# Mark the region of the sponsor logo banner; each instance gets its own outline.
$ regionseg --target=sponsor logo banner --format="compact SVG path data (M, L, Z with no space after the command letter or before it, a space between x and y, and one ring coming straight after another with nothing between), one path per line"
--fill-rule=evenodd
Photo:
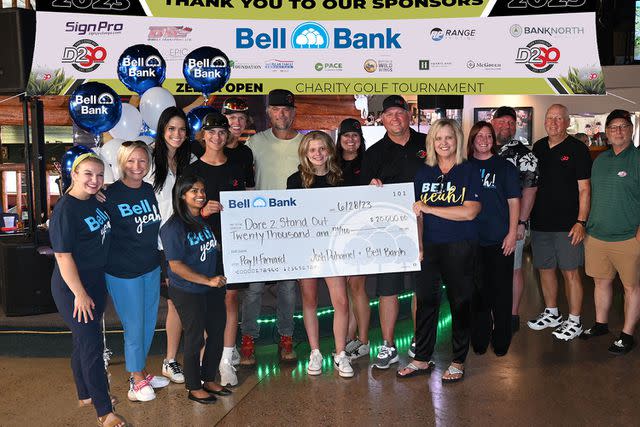
M462 86L449 87L452 93L538 93L542 94L603 93L604 85L597 49L594 14L546 15L543 23L536 17L512 17L439 19L436 26L431 20L339 21L223 20L122 16L112 17L39 12L33 68L36 76L58 74L71 81L68 85L60 85L59 94L77 80L111 81L116 78L117 61L124 50L135 44L150 44L159 50L167 62L165 87L175 93L193 93L183 79L182 62L189 51L213 44L230 57L231 79L223 90L228 93L263 93L283 85L297 93L322 93L306 86L328 83L327 93L442 93L440 82L473 82L474 90L468 91ZM380 78L387 85L351 85L349 91L342 92L340 84ZM519 81L520 86L504 85L504 91L496 90L495 82ZM121 94L130 94L122 85L111 86ZM488 49L496 40L500 40L500 49ZM399 83L411 84L406 91Z

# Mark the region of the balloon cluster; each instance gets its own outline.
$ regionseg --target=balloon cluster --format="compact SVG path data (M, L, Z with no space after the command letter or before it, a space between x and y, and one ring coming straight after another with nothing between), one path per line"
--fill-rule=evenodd
M173 95L161 86L166 77L166 62L158 50L151 45L139 44L125 49L118 60L117 75L126 88L140 95L139 108L127 103L122 103L116 92L105 84L94 82L84 83L75 89L69 101L69 111L72 119L77 126L93 134L97 143L102 133L109 132L112 138L94 151L106 162L105 173L113 171L114 179L118 178L117 163L117 151L125 140L141 140L151 145L155 139L157 123L161 114L165 109L177 105ZM221 90L229 79L231 69L228 57L221 50L207 46L203 46L189 53L185 58L183 64L183 73L188 84L198 91L202 92L205 99L212 93ZM63 163L63 184L70 185L72 161L85 150L90 150L83 146L77 145L66 153ZM194 109L187 115L192 137L200 130L204 116L215 109L203 106Z

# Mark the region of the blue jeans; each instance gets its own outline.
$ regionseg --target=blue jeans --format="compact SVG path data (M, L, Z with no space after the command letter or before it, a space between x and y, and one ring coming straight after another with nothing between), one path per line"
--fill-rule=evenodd
M281 336L292 336L294 331L294 321L293 317L295 308L296 290L296 280L277 281L277 327L278 331ZM262 296L265 286L265 282L258 282L256 283L251 283L245 291L242 307L242 316L241 331L242 335L248 335L258 339L260 328L257 321L261 311L262 301Z
M121 321L124 331L126 370L130 372L140 372L144 370L148 353L153 339L158 311L160 288L160 266L152 271L134 278L121 278L105 274L106 283L117 313Z

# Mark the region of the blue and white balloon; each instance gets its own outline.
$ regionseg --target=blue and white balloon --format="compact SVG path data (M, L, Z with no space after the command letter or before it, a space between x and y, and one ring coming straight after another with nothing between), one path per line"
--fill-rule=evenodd
M102 83L96 82L89 82L81 85L73 92L69 100L69 110L71 118L77 126L96 135L98 135L111 129L117 124L120 119L122 110L121 100L114 90Z
M125 140L135 140L138 135L143 122L142 117L137 108L130 104L124 103L122 106L122 112L121 117L117 124L109 131L113 138L119 138Z
M189 132L192 141L195 141L197 133L201 130L202 126L202 121L207 114L213 112L218 112L215 108L208 106L201 106L194 108L187 113L187 117Z
M143 44L138 44L128 48L123 52L118 61L117 75L120 80L128 89L137 93L142 94L151 88L160 86L165 79L166 75L166 62L157 49L152 46Z
M183 74L188 84L196 90L203 93L206 99L209 94L218 91L224 87L230 77L231 71L229 60L226 54L219 49L208 46L203 46L187 54L183 62Z

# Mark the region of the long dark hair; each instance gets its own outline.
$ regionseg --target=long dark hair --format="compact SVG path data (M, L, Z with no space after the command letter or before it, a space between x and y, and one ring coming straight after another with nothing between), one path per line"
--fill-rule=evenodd
M164 138L165 129L171 119L175 117L181 118L184 122L186 130L186 136L185 140L175 153L176 169L176 176L180 176L183 170L189 165L191 153L190 146L190 139L188 121L184 112L179 108L173 106L166 109L162 112L158 121L157 130L154 147L152 154L152 162L154 166L153 183L154 192L159 193L164 186L169 170L168 150L166 142Z
M472 158L474 151L474 141L478 133L485 127L489 129L491 133L493 139L493 143L491 147L490 151L493 155L497 155L496 136L495 131L493 127L489 122L483 121L479 121L474 124L469 133L467 145L468 154L468 158Z
M201 177L191 174L178 176L176 183L173 188L172 193L173 210L175 215L185 224L186 224L188 229L195 232L201 231L205 224L200 220L192 215L183 197L193 186L194 184L199 182L204 185L204 181Z
M343 154L344 150L342 146L341 141L342 134L338 134L336 145L336 155L338 162L342 167L344 163ZM359 147L357 151L356 159L360 158L362 161L362 157L364 154L366 149L365 146L365 141L363 136L360 132L360 143Z

